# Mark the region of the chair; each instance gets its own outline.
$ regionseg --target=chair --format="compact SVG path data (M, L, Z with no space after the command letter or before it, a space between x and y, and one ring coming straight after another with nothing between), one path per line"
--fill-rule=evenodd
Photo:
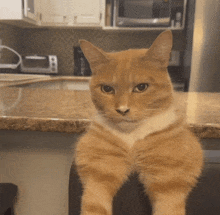
M220 164L212 163L206 163L202 176L201 176L197 185L190 194L188 198L186 209L186 215L220 215ZM144 192L143 186L138 180L137 174L133 174L125 184L121 188L118 192L113 201L113 215L152 215L152 210L150 202L148 198ZM80 215L80 207L82 192L82 186L78 175L76 171L75 164L72 164L70 172L69 185L69 215Z
M16 198L18 188L17 187L17 186L11 183L0 183L0 215L12 215L14 214L13 207L14 202Z

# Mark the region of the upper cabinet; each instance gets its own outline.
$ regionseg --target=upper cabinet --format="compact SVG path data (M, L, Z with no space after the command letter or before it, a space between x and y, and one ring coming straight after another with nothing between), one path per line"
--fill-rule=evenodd
M101 0L62 0L64 1L56 0L41 0L41 6L40 10L41 24L43 26L99 26L101 25L102 11L102 7Z
M40 17L41 25L54 25L58 24L63 25L67 23L67 20L69 8L68 2L69 4L69 0L61 0L63 1L55 0L41 0L40 7Z
M63 1L57 0L6 0L0 2L0 21L5 22L12 22L17 23L16 21L20 20L28 22L36 25L37 26L80 26L85 26L83 27L92 26L101 26L104 21L102 18L104 18L105 8L105 0L61 0Z
M127 1L123 0L0 0L0 22L10 22L18 25L22 21L21 23L30 23L37 27L42 26L53 27L58 26L81 27L101 27L106 30L163 30L167 29L176 30L183 30L185 26L186 8L187 0L131 0Z
M70 18L76 22L74 23L81 24L99 24L100 22L101 15L100 4L100 0L95 0L91 1L85 0L71 0L70 13Z
M39 2L35 0L9 0L5 1L1 1L0 4L0 21L11 23L16 23L16 21L23 21L28 22L33 24L37 24L38 22L38 18L39 12L38 14L39 6L41 5L38 4Z

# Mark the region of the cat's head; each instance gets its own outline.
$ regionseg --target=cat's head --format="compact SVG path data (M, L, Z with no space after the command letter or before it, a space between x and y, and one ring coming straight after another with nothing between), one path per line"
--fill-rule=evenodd
M173 97L172 95L173 89L167 70L172 46L172 34L170 31L166 31L160 34L149 49L132 49L120 52L108 53L84 40L80 40L80 45L83 52L90 64L92 75L90 85L92 100L99 113L114 122L137 122L162 112L167 109L172 105Z

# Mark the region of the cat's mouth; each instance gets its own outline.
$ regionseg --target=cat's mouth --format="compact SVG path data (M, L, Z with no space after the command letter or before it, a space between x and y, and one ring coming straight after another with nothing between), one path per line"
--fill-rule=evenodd
M129 124L137 123L141 121L140 119L131 118L130 116L114 116L116 117L112 117L108 118L113 122L116 123L120 123L118 124L123 123L131 123Z
M122 119L120 121L114 122L113 121L114 126L116 126L118 130L121 130L123 132L130 132L137 128L141 123L141 120L137 120L126 118Z
M103 114L99 112L99 117L97 119L99 122L101 119L101 122L106 121L104 122L108 124L112 127L117 128L117 130L119 130L123 132L130 132L135 129L141 124L143 119L131 118L131 116L118 116L114 115ZM102 118L99 118L100 117Z
M125 123L130 124L135 124L140 123L143 119L143 115L141 118L137 116L134 116L130 114L122 115L116 114L112 114L112 112L109 113L107 112L98 111L100 116L101 116L108 121L114 124L121 124Z
M121 120L123 121L121 122L128 122L132 123L136 123L140 120L138 120L133 119L125 118Z

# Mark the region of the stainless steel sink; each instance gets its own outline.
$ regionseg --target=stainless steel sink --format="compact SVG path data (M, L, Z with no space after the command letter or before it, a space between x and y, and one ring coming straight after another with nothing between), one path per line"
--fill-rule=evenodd
M67 80L52 79L50 80L44 80L34 81L30 83L27 82L27 83L13 85L17 87L27 88L31 88L46 89L53 89L58 90L56 89L63 90L89 90L89 82L87 81L68 80Z
M64 76L55 76L41 75L11 74L0 74L0 87L3 86L17 87L28 88L52 89L76 90L89 90L89 77L84 77Z
M40 80L48 79L51 77L49 76L43 75L23 74L14 74L0 73L0 86L5 86L10 85L14 83L17 83L23 81L37 80L41 79Z

